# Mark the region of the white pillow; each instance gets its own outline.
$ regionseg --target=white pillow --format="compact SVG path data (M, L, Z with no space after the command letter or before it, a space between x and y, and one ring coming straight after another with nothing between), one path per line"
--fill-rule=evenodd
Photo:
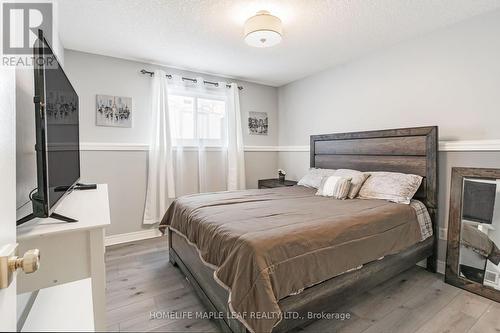
M358 194L363 184L369 176L369 174L361 172L356 170L348 169L339 169L335 171L334 175L340 177L351 178L351 185L348 196L349 199L354 199Z
M422 181L423 177L417 175L388 172L368 172L370 175L361 188L358 198L363 199L382 199L398 203L409 204L411 200L419 188Z
M310 168L307 174L299 180L298 185L314 188L318 188L321 184L321 180L326 176L330 176L334 174L335 170L331 169Z
M351 182L349 178L334 176L323 177L320 186L316 194L316 195L323 196L332 197L336 199L340 199L342 200L347 198L351 184Z

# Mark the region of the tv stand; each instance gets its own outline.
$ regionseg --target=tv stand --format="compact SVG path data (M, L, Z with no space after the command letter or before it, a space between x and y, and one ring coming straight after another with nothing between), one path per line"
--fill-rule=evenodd
M78 222L78 220L68 217L55 213L54 213L49 216L49 217L54 219L70 223ZM17 227L18 226L38 217L31 213L30 214L20 219L16 222Z
M59 220L70 223L78 222L78 220L68 217L55 213L54 213L50 215L50 219L51 218Z
M105 251L104 244L105 228L110 225L108 190L107 185L98 183L96 191L76 191L69 193L57 208L57 213L75 218L79 222L71 223L63 223L52 218L36 218L29 223L25 223L17 228L17 241L19 245L18 252L23 253L29 249L38 248L42 254L40 269L34 274L19 274L17 278L17 292L20 294L90 278L91 288L90 288L96 332L106 331L106 278L104 256ZM19 219L31 212L31 207L27 205L18 210L17 215ZM85 304L88 295L83 291L77 291L82 299L79 305ZM69 300L74 302L74 296L70 291L63 297L65 302ZM67 330L70 326L65 326L65 318L56 318L60 326ZM43 319L53 319L56 313L49 312ZM70 263L69 267L63 263Z

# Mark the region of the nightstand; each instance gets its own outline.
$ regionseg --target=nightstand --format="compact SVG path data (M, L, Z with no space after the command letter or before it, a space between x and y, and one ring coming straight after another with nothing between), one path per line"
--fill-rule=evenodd
M279 179L260 179L262 180L258 180L258 188L261 189L283 187L293 186L297 184L297 181L287 180L283 181L285 182L280 182Z

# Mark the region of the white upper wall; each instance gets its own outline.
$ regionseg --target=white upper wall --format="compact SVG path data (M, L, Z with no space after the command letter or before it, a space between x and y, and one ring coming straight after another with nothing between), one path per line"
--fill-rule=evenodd
M279 145L308 145L310 134L315 134L430 125L439 125L440 139L445 140L468 139L500 139L499 125L500 121L500 10L397 45L371 55L314 75L279 88Z
M80 142L116 143L149 143L149 138L151 77L140 73L141 69L153 70L162 67L133 61L69 50L65 50L65 65L64 69L79 95L80 105ZM277 145L278 139L278 124L277 113L278 107L277 88L248 82L235 81L244 87L240 92L240 103L242 118L244 141L245 145ZM132 128L117 128L96 126L96 94L103 94L132 97ZM248 111L267 112L269 117L269 136L264 136L249 135L246 127ZM231 80L163 67L162 69L171 74L178 74L188 77L195 77L200 76L208 80L232 82Z

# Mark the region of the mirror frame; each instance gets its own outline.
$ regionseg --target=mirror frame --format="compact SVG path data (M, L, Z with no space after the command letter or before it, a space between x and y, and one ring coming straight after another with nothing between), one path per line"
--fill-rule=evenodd
M464 178L472 178L492 180L500 179L500 169L476 168L461 168L453 167L451 178L450 203L448 225L448 234L445 277L445 282L473 293L477 294L500 303L500 291L469 280L465 278L460 277L458 273L461 226L463 188Z

